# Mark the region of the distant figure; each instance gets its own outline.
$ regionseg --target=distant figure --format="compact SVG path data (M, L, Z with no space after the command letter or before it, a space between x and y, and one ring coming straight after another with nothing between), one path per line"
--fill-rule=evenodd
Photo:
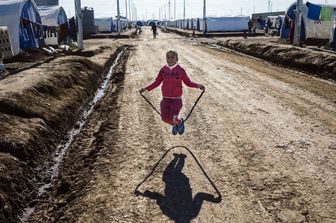
M151 30L152 30L153 34L153 38L156 38L157 32L157 27L155 22L153 22Z
M253 23L252 19L249 19L248 24L248 32L251 33L252 33Z
M262 25L263 21L261 17L260 16L257 18L258 28L258 29L262 29Z
M295 20L294 19L290 21L290 36L289 34L290 43L293 43L294 39L294 34L295 24Z
M268 17L266 21L265 31L265 35L268 36L269 36L269 32L271 31L271 21Z

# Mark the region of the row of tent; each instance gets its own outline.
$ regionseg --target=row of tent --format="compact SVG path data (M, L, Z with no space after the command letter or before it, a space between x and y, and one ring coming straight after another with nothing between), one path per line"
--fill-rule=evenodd
M102 18L95 18L94 21L96 26L98 26L98 32L105 33L118 32L118 27L120 27L120 30L124 30L128 27L129 23L129 20L124 19L120 19L118 24L118 20L117 19L113 19L113 17L106 17Z
M336 43L336 6L317 4L308 2L302 6L301 29L301 40L314 39L324 39ZM296 3L293 3L288 9L285 16L281 17L282 23L280 35L282 38L289 39L293 38L293 34L295 25L295 19Z
M169 21L165 22L165 25L170 27L174 27L182 29L185 29L210 32L222 32L247 31L248 29L248 22L250 18L247 16L238 16L234 17L206 17L205 21L204 23L204 19L200 18L180 20L173 21Z
M69 29L67 16L63 8L59 6L37 6L33 0L0 0L0 26L7 26L9 33L13 55L19 55L20 49L33 48L39 48L45 45L58 45L61 41L65 42L69 40Z

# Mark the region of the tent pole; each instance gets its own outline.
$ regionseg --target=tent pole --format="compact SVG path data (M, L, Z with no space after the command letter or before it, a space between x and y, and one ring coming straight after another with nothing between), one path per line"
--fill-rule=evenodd
M185 9L186 11L185 7L186 5L185 4L185 0L184 1L184 5L183 16L183 20L185 20L185 11L186 13Z
M302 45L301 44L301 24L302 10L303 0L297 0L296 10L295 17L295 23L294 38L293 45L298 46Z
M174 20L176 20L176 0L174 0Z
M127 0L125 0L125 4L126 14L126 19L128 19L128 11Z
M120 9L119 0L117 0L117 25L118 35L120 35Z
M168 11L169 19L168 19L170 22L171 16L170 12L172 11L170 11L171 7L171 1L169 0L168 3Z
M75 0L75 11L77 23L78 30L77 37L78 47L81 51L84 47L83 46L83 25L82 16L81 5L81 1L79 0Z
M206 36L206 0L204 0L203 5L203 35Z

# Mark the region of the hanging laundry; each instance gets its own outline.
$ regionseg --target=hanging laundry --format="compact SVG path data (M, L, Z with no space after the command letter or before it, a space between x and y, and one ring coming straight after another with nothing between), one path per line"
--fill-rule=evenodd
M69 34L72 40L73 39L75 42L77 39L77 29L76 22L74 17L73 17L69 19Z
M321 19L319 20L324 21L331 21L332 19L333 13L333 9L329 7L322 7L321 10Z
M321 7L321 6L313 4L309 2L306 3L306 4L308 8L308 18L314 20L318 20L320 19Z
M59 35L60 42L61 42L65 41L68 34L68 30L67 23L63 23L65 24L61 24L60 27L60 37Z

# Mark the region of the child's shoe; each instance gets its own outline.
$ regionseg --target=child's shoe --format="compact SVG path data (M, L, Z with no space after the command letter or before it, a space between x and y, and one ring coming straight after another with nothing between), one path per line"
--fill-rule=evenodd
M177 135L178 129L178 125L173 125L172 129L172 133L173 135Z
M177 129L180 135L182 135L183 134L185 130L184 124L184 120L185 119L181 118L181 123L178 125L178 129Z

